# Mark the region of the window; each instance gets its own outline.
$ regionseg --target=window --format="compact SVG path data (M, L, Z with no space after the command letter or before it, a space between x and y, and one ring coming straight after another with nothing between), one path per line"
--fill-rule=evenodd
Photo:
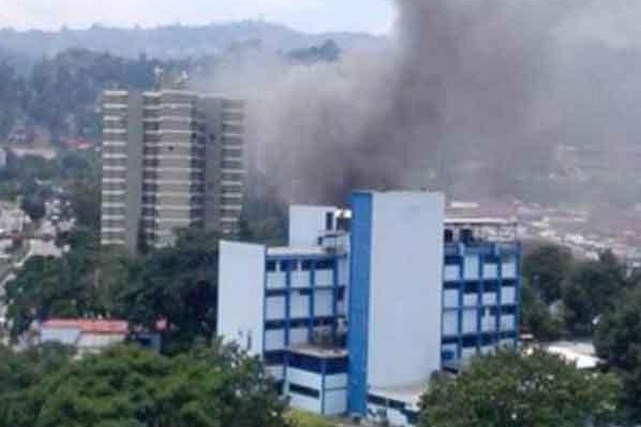
M331 212L327 212L325 216L325 229L328 231L333 230L333 213Z
M445 259L445 264L448 265L460 265L460 257L456 256L446 256Z
M334 359L330 359L326 360L326 364L325 373L329 375L343 373L347 372L348 366L347 358L338 358Z
M312 261L310 260L303 260L301 265L303 266L301 267L303 271L310 271L312 268Z
M370 394L368 394L367 398L367 402L374 405L387 407L387 404L386 399L382 397Z
M293 368L297 368L305 371L318 373L322 372L322 363L321 359L311 356L300 354L290 354L288 358L288 366Z
M266 270L269 272L275 272L276 270L276 262L274 261L268 261L267 263Z
M266 365L275 365L282 364L284 360L284 351L269 351L264 353L264 361Z
M333 269L336 262L332 259L328 259L326 260L320 260L316 262L316 269Z
M478 293L479 289L479 287L478 282L467 282L466 284L465 282L465 287L464 292L467 294L473 294Z
M320 394L318 390L303 386L291 383L289 385L289 392L313 398L319 398Z
M476 347L477 343L477 337L475 336L464 336L463 339L462 346L465 348Z
M298 269L298 261L294 260L281 260L280 263L280 271L294 271Z
M388 402L388 406L393 409L395 409L401 411L405 410L406 404L402 402L395 400L389 400Z

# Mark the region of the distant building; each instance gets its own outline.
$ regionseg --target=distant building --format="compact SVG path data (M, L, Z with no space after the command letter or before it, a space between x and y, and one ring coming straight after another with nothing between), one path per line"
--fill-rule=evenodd
M160 320L156 325L156 331L152 331L142 328L131 329L127 321L116 319L53 319L45 320L39 327L39 343L55 342L75 348L77 358L85 355L99 353L115 345L121 344L127 341L133 341L151 349L160 350L161 342L160 334L156 332L166 328L166 322Z
M223 338L236 342L262 358L282 394L288 398L292 406L325 415L351 415L399 426L416 424L420 397L426 389L432 373L441 369L458 370L470 356L491 351L503 346L514 348L518 345L518 319L520 246L515 236L516 224L496 219L445 220L442 194L421 192L354 192L350 211L329 207L290 206L289 247L275 248L254 244L226 241L220 243L218 329Z
M543 350L549 353L557 355L566 361L575 365L578 369L585 370L595 370L601 366L602 362L597 356L593 343L589 342L581 342L559 341L557 342L549 343L543 347Z
M96 354L114 345L125 342L129 332L128 322L120 320L100 320L78 319L51 319L42 323L40 327L40 343L57 342L72 347L76 350L78 356L89 354Z
M175 229L197 226L232 234L237 231L244 193L243 102L180 90L163 90L143 93L130 91L110 90L103 93L103 113L101 239L103 245L125 245L132 253L142 244L150 246L163 246L173 242Z
M6 167L7 163L7 153L5 149L4 148L0 148L0 168L2 168Z

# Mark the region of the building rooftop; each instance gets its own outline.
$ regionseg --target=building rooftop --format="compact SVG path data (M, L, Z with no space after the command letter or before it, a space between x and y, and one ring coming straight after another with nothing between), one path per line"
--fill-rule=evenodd
M557 355L569 362L576 364L578 369L596 369L600 363L600 359L596 355L596 351L593 344L590 342L582 342L560 341L543 346L543 348L546 352Z
M41 328L46 329L77 329L82 333L105 334L127 334L129 329L127 321L119 320L93 319L50 319L42 323Z
M322 358L338 358L347 357L348 353L346 349L338 347L323 347L315 345L309 344L299 345L288 348L290 352Z
M419 405L421 397L425 392L428 389L429 381L424 381L410 384L391 387L372 387L369 391L369 393L379 397L382 397L387 399L399 401L410 405L417 409Z
M319 246L311 246L307 247L272 247L267 249L267 256L317 256L328 255L327 251L323 247Z

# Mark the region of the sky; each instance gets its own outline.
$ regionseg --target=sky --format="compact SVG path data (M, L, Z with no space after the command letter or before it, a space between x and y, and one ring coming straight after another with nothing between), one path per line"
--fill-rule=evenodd
M32 28L54 30L66 26L70 28L86 28L95 23L111 26L134 26L151 27L177 23L192 25L234 21L248 19L253 20L257 19L284 24L298 30L307 32L350 31L383 34L389 33L395 20L395 10L392 0L0 0L0 26L23 30Z

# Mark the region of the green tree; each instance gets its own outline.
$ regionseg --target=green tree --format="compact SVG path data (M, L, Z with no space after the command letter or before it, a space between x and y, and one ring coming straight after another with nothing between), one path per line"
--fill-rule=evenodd
M233 425L240 427L283 427L283 408L259 361L249 357L237 348L216 343L210 347L200 347L174 358L169 358L134 347L115 347L100 355L88 356L74 363L64 363L61 367L48 372L34 371L43 375L13 388L19 393L14 397L0 402L0 407L8 417L0 420L0 427L92 427L96 426L177 427L220 427Z
M137 277L131 281L118 297L127 316L134 323L153 328L158 320L163 319L167 321L169 327L164 333L164 350L171 353L190 347L198 337L210 340L215 336L216 328L218 239L215 234L204 232L200 229L188 229L179 232L176 244L150 253L137 273Z
M593 421L596 426L607 425L615 414L620 385L614 376L581 371L556 356L537 351L530 355L524 355L514 352L503 351L476 359L455 378L436 377L421 401L420 427L539 427L543 426L572 427L583 425L588 421Z
M27 214L32 221L40 221L45 216L46 212L45 202L42 198L35 196L28 196L24 197L21 203L21 208L23 212Z
M609 250L600 255L599 259L595 261L585 261L578 263L563 290L563 302L567 329L574 336L591 336L596 319L611 306L612 302L627 286L624 267Z
M607 362L610 367L622 377L624 385L624 400L632 418L637 422L641 422L641 286L637 285L636 287L625 292L617 298L616 303L602 316L597 327L594 340L598 355Z
M38 392L40 382L44 377L54 375L66 366L72 354L71 350L58 344L46 344L39 347L31 348L19 354L6 347L0 347L0 427L33 427L36 410L33 399Z
M522 277L531 285L532 289L539 292L544 303L549 305L560 299L563 284L568 278L572 270L573 258L571 252L566 248L561 246L546 244L535 249L524 257Z
M552 341L561 337L564 332L564 325L562 316L557 313L553 313L550 307L543 302L538 292L531 287L527 281L523 281L521 288L521 322L524 329L528 331L539 341Z
M34 320L42 320L52 317L121 317L127 315L126 308L119 299L120 294L136 280L138 264L119 251L103 251L88 244L76 248L65 254L60 258L35 256L29 259L13 281L7 282L4 300L7 305L7 315L11 323L11 333L15 337L26 331Z

